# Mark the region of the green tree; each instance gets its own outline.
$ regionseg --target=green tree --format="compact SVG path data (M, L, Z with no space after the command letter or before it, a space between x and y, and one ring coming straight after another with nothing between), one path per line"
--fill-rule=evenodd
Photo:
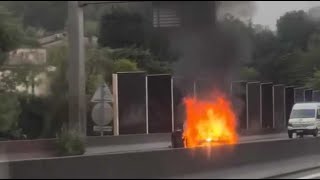
M91 49L87 49L86 58L86 78L87 76L86 83L86 91L88 95L93 95L96 89L100 82L100 78L103 77L103 80L107 82L105 83L111 84L112 76L113 62L111 58L110 57L110 50L107 48L95 49L97 48L89 48Z
M260 63L270 60L270 56L275 55L279 50L279 45L277 37L274 32L266 28L257 27L257 26L253 28L253 37L252 41L253 45L253 58L258 61L254 61Z
M68 122L68 91L67 70L67 66L68 58L67 54L68 50L67 46L61 46L49 49L48 54L48 64L55 67L55 71L49 72L50 84L50 89L51 93L48 98L48 102L50 102L49 107L48 113L46 117L45 126L43 133L43 137L50 137L54 136L57 131L61 128L62 124ZM97 86L100 82L100 78L103 77L103 79L109 83L111 82L111 76L113 68L113 61L109 57L110 50L107 48L95 49L97 48L90 48L86 50L86 93L90 98L96 89Z
M319 62L320 56L320 46L314 46L314 47L309 49L308 51L302 52L300 53L298 65L300 68L301 69L300 74L300 81L305 85L309 86L310 84L316 84L317 80L318 71L320 68L320 60Z
M277 80L273 81L285 84L301 86L304 86L306 81L310 76L308 78L308 74L310 74L307 69L308 69L305 63L304 62L303 56L304 56L303 52L300 50L295 50L295 51L285 54L280 57L275 61L274 60L274 65L275 65L272 71L273 72L275 72L273 77ZM311 73L312 75L312 70Z
M98 36L98 23L97 21L93 21L87 20L89 21L85 21L84 29L85 33L85 36L88 37Z
M26 89L26 92L30 87L34 87L37 83L34 79L36 75L40 73L42 71L41 70L33 66L26 66L22 67L19 67L9 70L4 71L0 76L1 81L0 82L0 92L16 92L17 90L17 85Z
M8 133L9 131L17 129L18 122L20 110L20 107L19 102L17 98L14 94L2 93L0 95L0 133Z
M50 103L46 97L42 97L32 96L28 94L19 94L19 99L21 110L21 112L19 116L19 126L21 129L23 134L25 134L28 138L29 139L33 139L40 138L43 136L41 136L43 131L46 118L46 116L48 113L48 105L50 105Z
M17 19L15 19L12 15L7 9L2 6L0 6L0 65L2 65L4 61L5 61L7 57L7 53L12 50L19 46L19 45L21 41L22 33L21 28Z
M171 64L168 62L163 61L159 61L157 57L152 54L150 50L145 50L142 48L138 48L133 47L129 48L126 48L114 49L110 51L110 58L114 61L116 61L120 59L128 59L131 61L135 62L140 70L143 70L149 73L167 73L171 72Z
M259 80L259 76L260 76L258 71L255 68L251 67L245 67L241 68L240 72L240 76L241 80L249 80L247 81L255 80Z
M12 71L3 71L0 76L0 93L9 92L15 92L16 90L17 85L18 87L19 82L17 82L17 74L15 73L10 72Z
M283 42L287 49L291 49L300 48L304 50L307 48L308 40L310 36L315 30L315 25L306 12L305 12L301 10L299 11L291 11L280 17L277 21L277 31L279 39Z
M315 70L320 68L320 60L319 62L320 54L320 45L319 47L315 47L305 52L301 53L301 58L300 62L303 66L305 69L305 75L308 77L312 77L313 73Z
M166 32L156 31L154 29L150 29L148 33L145 45L145 49L150 49L150 51L155 57L157 61L166 62L172 63L173 62L177 61L179 57L179 53L173 50L171 45L170 42L168 34ZM147 28L150 28L150 26L147 26Z
M110 50L107 48L103 48L99 49L95 48L87 48L86 51L86 73L87 93L91 94L95 86L95 80L98 76L109 77L105 80L111 80L112 69L113 67L113 62L110 56ZM66 78L67 66L68 59L67 58L67 53L68 49L67 46L62 46L60 47L51 48L48 53L48 64L56 68L56 70L50 73L50 79L52 79L52 83L51 90L53 94L62 94L61 89L67 89L68 83Z
M254 27L254 35L253 42L254 46L253 57L254 61L250 64L260 73L261 80L267 81L271 81L275 83L279 83L303 86L308 78L312 76L313 70L312 66L316 64L315 60L317 56L316 51L310 51L317 43L317 37L313 31L314 31L312 22L308 19L307 15L302 11L293 11L286 14L279 19L277 24L278 28L278 33L276 34L266 28L258 27ZM297 24L307 24L306 27L296 29Z
M276 34L267 28L255 25L252 30L253 30L253 35L252 42L253 46L252 57L253 61L249 63L252 67L258 71L260 76L260 80L271 81L277 80L276 76L278 72L274 72L273 69L277 66L276 63L281 55L285 52L281 50L281 45Z
M320 47L320 32L315 32L317 33L312 34L309 39L308 42L308 50L310 50Z
M252 53L253 47L252 42L253 36L253 32L251 24L247 25L238 19L232 16L226 16L222 21L218 23L217 31L217 35L211 40L220 45L214 46L211 51L216 52L211 54L216 58L224 60L218 61L212 60L211 65L212 66L220 67L214 70L219 71L222 69L229 70L234 67L244 64L250 63L252 60Z
M87 93L91 98L95 92L98 86L102 84L101 83L105 82L105 77L101 74L91 74L87 77L86 88Z
M39 36L38 34L40 30L37 29L32 27L29 27L25 28L25 29L23 33L23 37L21 41L21 46L27 48L39 48L40 46L39 42L38 41Z
M60 129L63 123L68 121L68 107L67 90L68 92L67 76L66 71L67 73L67 46L59 46L52 48L48 49L48 66L54 67L54 71L48 72L48 76L50 80L50 94L47 98L48 106L47 113L45 114L43 128L41 135L43 137L55 137L56 134Z
M137 64L133 62L128 59L120 59L116 61L115 60L113 67L113 72L115 73L120 72L124 72L137 71L138 69Z
M320 71L318 70L316 70L313 75L313 77L308 80L306 84L306 86L314 89L320 89Z
M4 4L17 16L21 18L24 26L27 27L31 26L38 28L43 28L51 32L60 31L64 29L67 15L67 1L11 1Z
M92 4L90 5L85 7L84 10L84 17L86 21L94 21L98 22L103 15L107 13L105 12L111 11L111 9L115 6L121 6L121 4L116 4L111 6L107 4L100 4L96 5Z
M122 8L114 8L111 12L107 12L101 19L98 43L103 47L120 48L133 46L142 47L145 41L144 18L138 13L129 12Z

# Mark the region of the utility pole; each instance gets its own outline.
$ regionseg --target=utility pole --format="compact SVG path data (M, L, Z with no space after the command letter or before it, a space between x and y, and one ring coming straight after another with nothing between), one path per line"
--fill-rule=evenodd
M124 3L128 3L131 1L68 1L68 22L67 27L69 46L69 57L67 77L68 79L68 92L69 114L69 122L68 126L69 130L74 130L81 134L82 136L86 136L86 126L87 122L86 117L86 100L85 85L86 81L85 74L85 58L84 35L84 23L83 8L90 4L103 4Z
M69 118L69 122L68 126L69 130L74 130L81 134L82 136L86 136L86 105L85 82L85 59L84 36L84 27L83 8L79 6L79 1L68 1L68 31L69 51L68 74L67 73L68 81L68 86Z

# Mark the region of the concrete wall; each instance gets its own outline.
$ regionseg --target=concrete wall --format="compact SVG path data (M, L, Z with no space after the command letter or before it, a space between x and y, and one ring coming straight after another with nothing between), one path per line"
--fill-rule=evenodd
M0 145L1 149L7 153L29 153L37 151L46 151L50 150L54 148L54 142L57 140L53 139L43 139L41 140L26 140L6 141L0 142Z
M170 141L170 133L157 133L153 134L148 134L127 135L115 136L91 137L87 137L86 144L90 147L114 145L132 144L136 144L156 142ZM24 154L31 153L37 153L50 154L54 153L56 139L43 139L39 140L28 140L6 141L0 142L0 147L4 153L9 154L9 153L13 154L26 153Z
M140 134L132 135L110 136L95 136L88 137L86 142L88 147L111 146L115 145L134 144L140 144L156 142L166 142L171 141L171 133L156 133L154 134ZM4 141L0 142L0 147L1 152L8 154L20 154L22 153L24 154L37 153L41 158L44 154L45 156L52 155L54 152L56 139L40 139L38 140L30 140ZM282 131L274 129L265 129L263 130L256 130L244 131L240 132L240 135L243 136L255 135L260 134L258 135L277 133L281 133Z
M94 146L98 146L115 145L132 144L149 143L156 142L169 141L171 137L171 134L169 133L157 133L153 134L144 134L128 135L114 136L110 136L98 137L100 136L94 137L88 137L87 140L87 145L91 147Z
M158 151L110 154L105 155L85 156L57 158L37 160L23 161L12 162L8 163L11 178L161 178L172 177L184 174L185 175L190 173L212 171L234 166L240 166L245 164L278 161L294 157L320 154L320 139L315 139L311 138L302 140L286 140L266 142L262 142L243 144L231 146L221 146L212 148L210 152L206 148L184 149L173 149Z

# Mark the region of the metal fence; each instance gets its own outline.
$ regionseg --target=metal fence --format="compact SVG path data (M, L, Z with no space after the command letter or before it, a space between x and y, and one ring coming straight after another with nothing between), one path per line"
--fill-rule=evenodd
M151 75L142 72L140 73L118 73L116 80L116 93L114 106L116 111L114 119L114 128L121 134L165 133L171 132L175 129L182 128L185 117L184 97L189 96L204 99L212 88L210 81L202 80L191 81L181 77L173 77L167 74ZM274 84L271 82L265 83L257 82L235 81L230 84L230 92L226 92L229 96L237 116L237 124L238 130L280 129L285 129L294 103L303 102L320 101L320 91L309 89L302 87L297 87Z

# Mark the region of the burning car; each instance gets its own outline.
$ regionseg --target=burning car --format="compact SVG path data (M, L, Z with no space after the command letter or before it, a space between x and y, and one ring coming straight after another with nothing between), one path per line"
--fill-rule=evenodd
M178 129L172 133L172 148L184 147L188 147L209 146L219 144L233 144L237 142L236 123L236 116L234 112L231 104L229 100L223 95L222 96L220 92L212 101L208 101L198 100L194 98L185 98L186 112L186 119L182 129Z

